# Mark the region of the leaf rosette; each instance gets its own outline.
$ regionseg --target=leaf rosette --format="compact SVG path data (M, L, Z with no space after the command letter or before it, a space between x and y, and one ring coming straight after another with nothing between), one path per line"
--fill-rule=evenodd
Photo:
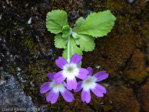
M68 25L67 18L67 14L65 11L61 10L54 10L50 12L48 12L46 20L46 26L49 32L56 34L55 39L55 46L58 48L64 48L63 55L63 57L67 60L69 60L69 56L70 58L75 53L83 55L82 51L86 51L86 52L94 50L95 46L95 41L94 43L95 38L100 37L106 36L112 29L114 25L114 23L116 19L112 13L108 10L96 13L97 12L92 13L85 19L82 17L78 18L73 28L72 28Z

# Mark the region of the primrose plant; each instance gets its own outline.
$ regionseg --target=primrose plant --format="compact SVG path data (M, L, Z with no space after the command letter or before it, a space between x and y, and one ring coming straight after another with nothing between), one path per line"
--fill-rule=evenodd
M101 85L96 82L98 82L108 78L109 74L104 71L97 72L96 74L92 75L93 71L94 70L90 67L86 68L81 68L82 59L82 55L83 55L82 51L86 51L86 52L94 50L95 46L95 42L94 41L96 38L105 36L110 32L114 25L114 23L116 19L110 11L108 10L101 12L95 13L97 12L95 12L91 14L85 19L82 17L78 18L73 28L70 27L67 20L67 14L65 11L61 10L54 10L50 12L48 12L46 20L46 26L48 30L52 33L56 34L54 38L54 41L55 47L59 48L63 48L64 50L62 54L62 57L59 57L55 62L57 66L61 69L59 72L49 73L47 75L51 82L47 82L42 85L40 89L40 93L45 93L49 91L47 94L46 98L48 102L51 102L51 104L55 103L58 98L60 92L64 99L64 100L68 102L73 102L74 98L73 94L69 91L74 90L74 92L79 92L82 88L81 97L82 101L88 103L91 101L91 96L90 91L91 91L98 97L103 97L106 92L106 88ZM78 82L77 82L77 78L81 80L83 80Z

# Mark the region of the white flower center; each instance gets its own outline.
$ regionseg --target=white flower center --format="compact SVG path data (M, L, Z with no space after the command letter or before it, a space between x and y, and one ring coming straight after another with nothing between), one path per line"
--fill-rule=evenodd
M78 69L76 64L72 63L68 63L70 64L66 64L63 68L63 73L62 71L63 76L67 78L69 80L73 80L75 77L76 76L79 74L79 69Z
M94 89L96 87L96 83L95 83L97 79L95 77L89 76L88 77L88 78L83 81L82 85L81 85L84 90L85 91L89 91L90 89Z
M55 93L62 92L62 94L65 90L64 84L62 83L57 83L54 81L52 81L50 85L50 86L53 90Z

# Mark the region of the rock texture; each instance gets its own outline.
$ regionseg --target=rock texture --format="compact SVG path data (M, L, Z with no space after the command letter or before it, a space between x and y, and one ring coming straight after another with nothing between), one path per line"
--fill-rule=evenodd
M149 32L148 34L149 26L149 4L148 0L75 0L36 0L32 1L24 0L1 0L0 3L0 68L1 72L0 87L0 102L1 108L7 107L7 103L11 107L22 107L31 108L33 107L46 108L41 111L63 111L74 112L78 111L93 112L97 111L100 112L147 112L149 107L148 94L149 60L148 62L149 56ZM92 12L96 12L110 9L117 19L114 27L110 33L105 37L99 38L95 40L96 44L96 49L92 52L83 52L83 67L91 66L94 70L95 73L101 70L105 70L110 74L108 79L101 83L107 88L107 93L104 98L98 98L92 94L92 98L91 103L87 104L81 102L80 93L74 93L75 97L74 102L70 103L65 102L61 96L56 103L52 105L45 100L45 95L40 94L39 90L41 85L48 80L46 73L60 70L55 66L55 61L62 53L62 49L58 49L54 47L54 35L47 31L46 26L46 13L55 9L60 9L65 10L68 14L68 18L70 26L74 26L75 20L81 16L85 17ZM4 75L9 73L8 77Z

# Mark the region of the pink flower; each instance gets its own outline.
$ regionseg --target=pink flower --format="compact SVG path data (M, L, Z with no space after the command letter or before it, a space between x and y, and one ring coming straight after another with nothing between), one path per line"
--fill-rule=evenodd
M75 89L77 88L77 84L76 77L80 79L85 79L87 78L88 70L84 68L79 68L77 67L81 61L82 57L81 59L81 55L79 55L76 53L73 55L72 56L69 64L65 59L66 58L60 57L56 60L56 64L59 68L63 69L61 71L55 74L54 79L57 82L55 83L60 83L64 81L66 79L67 79L66 88L70 90Z
M47 74L48 78L52 80L51 82L47 82L42 85L40 89L40 93L45 93L49 91L49 92L46 97L47 102L49 102L50 100L51 104L52 104L56 102L58 98L60 93L61 93L62 97L63 95L64 100L66 100L68 102L72 102L74 99L74 97L72 93L65 88L65 84L63 82L61 83L56 83L54 79L53 81L53 75L54 77L55 73L49 73Z
M81 95L82 101L88 103L90 102L91 98L90 90L98 97L102 97L105 95L103 94L107 92L106 91L105 87L104 87L97 83L97 82L107 79L109 75L105 72L107 71L101 71L97 73L92 76L93 69L90 67L87 68L87 69L89 72L88 76L85 80L78 82L77 89L76 88L75 92L81 91L79 90L83 89Z

